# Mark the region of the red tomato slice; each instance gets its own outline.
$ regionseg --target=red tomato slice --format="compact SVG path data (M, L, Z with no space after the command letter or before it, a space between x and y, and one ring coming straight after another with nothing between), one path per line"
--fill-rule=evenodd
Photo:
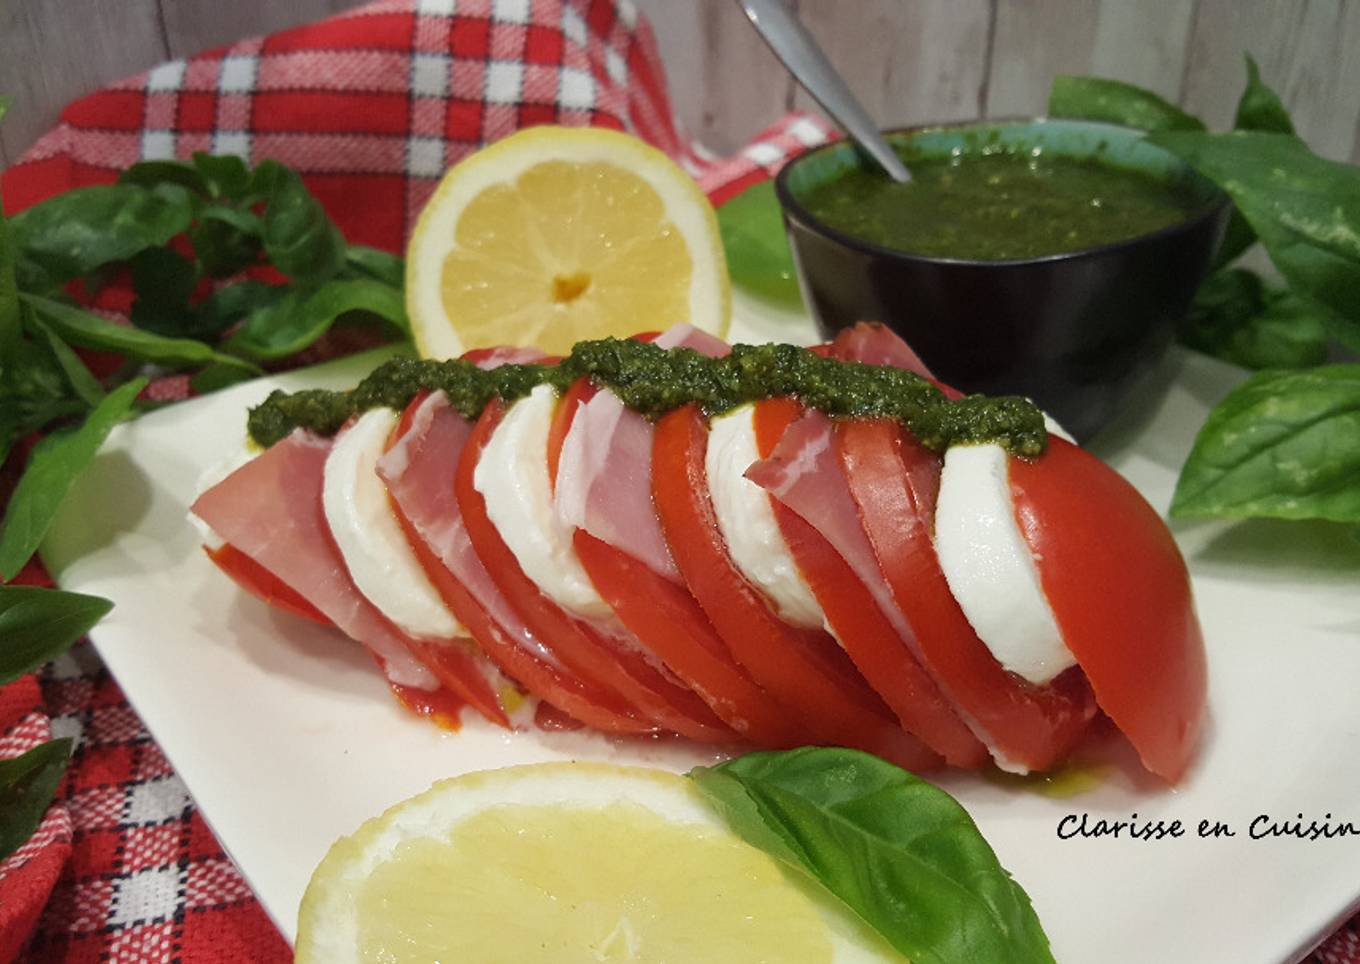
M882 612L872 594L841 555L819 531L777 499L770 498L775 517L793 557L850 659L907 728L954 766L973 768L982 766L990 758L984 745L974 736ZM790 424L798 418L802 407L794 400L785 398L758 402L755 411L757 446L761 458L768 458Z
M729 651L689 592L623 551L579 529L573 534L576 553L597 591L631 632L738 734L762 746L773 748L803 745L808 739L789 717L732 659ZM570 387L559 403L548 439L548 459L551 476L555 482L563 442L579 406L593 397L598 388L588 379L580 378ZM633 337L644 342L656 337L654 332Z
M1132 743L1147 769L1173 783L1183 774L1193 754L1205 712L1207 684L1205 654L1186 567L1172 535L1159 515L1121 475L1078 447L1051 435L1046 454L1036 460L1010 459L1010 480L1017 520L1035 557L1043 590L1052 607L1065 640L1093 688L1097 703Z
M445 689L429 691L390 682L389 687L400 704L415 715L425 718L446 730L456 731L461 728L460 712L464 704L455 694Z
M1043 688L1035 686L1003 669L972 629L949 588L938 561L932 538L934 506L941 461L905 434L894 421L880 420L848 420L837 427L837 450L874 551L896 599L916 634L921 655L947 695L987 736L991 744L1009 760L1033 770L1046 770L1062 759L1082 735L1095 710L1090 690L1080 670L1074 667Z
M657 425L653 450L653 491L659 517L676 563L688 586L735 658L765 690L798 714L799 722L820 741L864 749L913 770L939 765L939 758L898 725L878 696L861 680L826 634L800 631L778 619L730 558L720 532L709 494L704 463L708 434L706 422L696 406L690 404L663 417Z
M589 681L618 693L645 718L678 734L703 742L731 742L735 736L696 694L672 681L645 660L644 655L617 644L570 615L545 596L525 573L487 515L484 497L476 490L473 479L476 464L491 435L507 409L498 398L484 409L464 450L455 480L455 490L472 545L503 593L536 635L549 642L567 666Z
M270 605L322 625L331 626L331 622L325 615L302 596L254 559L229 544L225 543L216 549L203 547L207 556L241 588Z
M419 562L444 601L467 629L484 654L502 670L539 698L582 723L609 733L638 734L655 731L651 724L638 718L619 698L604 690L591 687L518 646L426 544L399 506L393 501L394 511ZM414 414L429 392L420 392L407 406L388 446L396 444L411 427Z
M739 667L701 609L686 590L624 552L578 529L573 537L577 554L596 588L623 623L683 681L702 696L715 713L743 737L765 748L785 748L806 744L809 735L794 723L785 709L778 704Z

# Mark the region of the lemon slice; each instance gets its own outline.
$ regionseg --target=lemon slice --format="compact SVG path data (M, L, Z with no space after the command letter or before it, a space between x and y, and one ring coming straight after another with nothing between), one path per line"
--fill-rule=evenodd
M731 294L714 210L693 180L661 152L626 134L599 128L536 127L523 130L467 157L447 172L420 216L407 249L407 307L417 348L422 357L448 358L474 347L507 344L534 345L551 354L563 354L581 339L628 335L685 321L721 337L727 330Z
M315 872L301 905L296 961L305 962L455 962L459 964L560 964L614 962L818 964L902 960L835 901L726 829L686 778L658 771L593 763L546 763L471 774L446 781L390 809L335 844Z

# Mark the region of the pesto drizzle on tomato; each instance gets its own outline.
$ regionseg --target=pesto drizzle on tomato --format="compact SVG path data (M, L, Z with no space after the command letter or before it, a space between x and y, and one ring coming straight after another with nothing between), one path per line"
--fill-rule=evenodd
M577 343L569 356L554 365L506 365L484 370L465 360L436 361L400 358L383 363L349 392L310 390L288 394L278 390L249 412L248 429L255 442L268 447L299 427L331 436L353 415L381 406L402 410L420 390L443 390L460 414L474 420L493 397L514 401L545 383L561 391L582 375L614 391L628 407L653 420L688 403L696 403L706 415L715 416L747 402L789 396L832 417L884 417L896 419L926 447L939 453L954 444L995 442L1022 456L1042 454L1047 438L1042 413L1024 397L971 395L951 401L927 379L904 369L824 358L807 349L785 344L735 346L725 358L709 358L689 348L666 349L644 342L609 338Z

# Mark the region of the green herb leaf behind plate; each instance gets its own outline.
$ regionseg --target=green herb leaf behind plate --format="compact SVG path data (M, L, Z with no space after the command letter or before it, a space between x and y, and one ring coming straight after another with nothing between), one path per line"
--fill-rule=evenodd
M194 215L189 193L177 184L162 183L153 189L126 183L79 188L54 196L11 218L12 238L21 255L22 287L31 291L49 289L108 263L128 260L147 248L161 246L187 229Z
M56 790L70 757L73 740L64 738L39 745L17 758L0 761L0 861L18 849L36 830Z
M752 753L716 766L696 769L689 774L734 830L746 840L814 878L857 913L901 953L918 964L963 964L967 962L1052 962L1050 947L1024 890L1007 874L965 810L943 791L897 767L857 750L805 748L791 751Z
M1312 153L1302 141L1289 134L1249 131L1213 134L1174 131L1148 135L1152 142L1178 155L1225 190L1262 241L1270 258L1295 291L1327 305L1360 332L1360 168L1324 159Z
M112 609L112 602L99 597L31 586L0 586L0 685L11 682L56 657L82 636Z
M136 396L146 384L146 379L138 378L124 384L108 394L79 427L47 436L35 446L26 469L10 498L0 529L0 581L12 579L37 549L69 488L88 465L111 430L129 411Z
M407 326L404 297L401 290L372 280L331 280L313 291L297 288L289 290L282 299L267 305L250 315L243 326L223 347L262 360L282 358L302 349L316 340L342 315L356 310L375 314L405 330Z
M732 281L756 295L790 305L799 305L800 297L794 265L773 183L767 180L756 184L729 200L717 209L717 219Z
M1174 130L1205 131L1203 122L1151 92L1130 84L1104 78L1072 75L1059 75L1054 78L1048 105L1048 114L1053 117L1093 120L1151 131L1167 131Z
M1177 516L1311 518L1360 523L1360 364L1326 366L1299 372L1260 372L1233 391L1212 412L1200 432L1179 479L1170 512Z
M1220 271L1202 284L1179 330L1180 341L1189 347L1251 369L1278 368L1306 368L1326 362L1329 351L1329 308L1286 290L1273 290L1255 273L1244 268Z

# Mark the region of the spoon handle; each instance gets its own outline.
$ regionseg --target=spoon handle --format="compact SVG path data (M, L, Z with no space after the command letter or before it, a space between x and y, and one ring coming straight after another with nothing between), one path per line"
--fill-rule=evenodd
M882 137L876 125L825 56L816 42L782 0L737 0L747 17L795 79L848 134L873 157L892 178L900 183L910 181L910 174L896 154Z

